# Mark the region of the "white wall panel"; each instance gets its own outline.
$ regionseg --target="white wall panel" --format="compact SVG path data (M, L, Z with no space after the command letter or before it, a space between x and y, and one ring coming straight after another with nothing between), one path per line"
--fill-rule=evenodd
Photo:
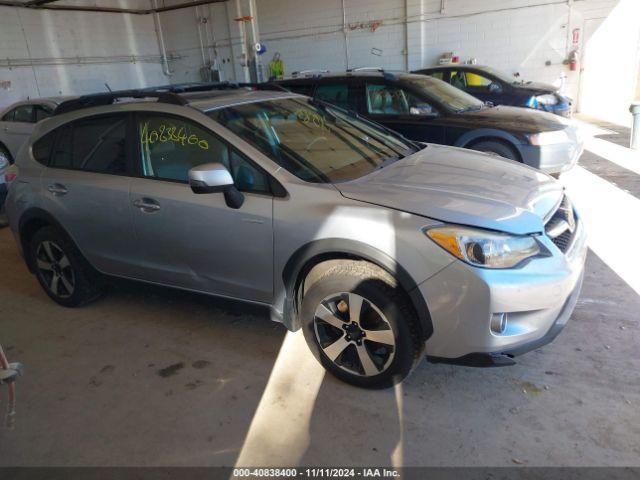
M11 82L10 89L0 88L0 108L15 101L31 97L82 94L105 90L105 81L112 89L133 88L168 82L157 59L159 52L152 16L105 13L20 9L11 7L0 7L0 61L4 62L0 68L0 82ZM155 63L126 61L125 56L148 57L155 56ZM27 64L32 61L34 66L8 67L4 65ZM120 3L110 2L115 6L124 6ZM57 65L42 65L42 63L53 63ZM103 1L99 4L107 7Z

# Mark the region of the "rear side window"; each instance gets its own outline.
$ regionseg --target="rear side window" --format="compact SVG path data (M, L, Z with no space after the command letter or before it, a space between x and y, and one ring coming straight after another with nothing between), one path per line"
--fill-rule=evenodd
M116 117L102 117L79 122L74 125L73 138L73 167L78 169L104 173L121 174L126 173L126 133L127 117L123 116Z
M57 130L58 134L56 139L51 157L50 164L51 167L62 168L73 168L72 159L72 125L65 125L65 126Z
M320 100L325 101L342 108L349 109L348 86L347 84L334 84L332 85L324 85L318 86L315 93L315 97Z
M443 80L444 78L444 73L440 71L438 72L430 72L429 75L440 80Z
M55 139L56 135L56 131L52 131L42 137L33 144L32 149L32 154L34 159L40 163L44 165L48 165L50 155Z
M33 123L33 112L34 108L33 105L23 105L14 109L14 113L13 120L14 122Z
M310 96L312 96L311 95L313 91L313 84L295 84L291 85L283 85L284 87L292 92L303 95Z
M42 106L36 106L35 113L35 121L38 122L45 119L50 117L52 113L52 112L49 108Z
M60 129L53 151L50 166L58 168L63 168L113 174L126 174L127 154L126 144L127 116L108 116L80 120Z

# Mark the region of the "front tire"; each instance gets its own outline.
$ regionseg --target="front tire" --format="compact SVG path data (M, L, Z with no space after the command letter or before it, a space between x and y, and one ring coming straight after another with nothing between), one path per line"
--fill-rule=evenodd
M367 388L386 388L398 383L408 376L420 359L423 347L418 328L418 320L406 296L392 276L375 265L362 261L346 261L329 269L305 293L300 310L305 339L313 354L328 371L341 380L356 386Z
M502 142L490 140L481 141L469 147L473 150L479 151L487 153L493 153L502 157L505 158L516 161L521 161L517 153L514 148Z
M44 227L36 232L31 240L29 250L30 260L38 280L40 284L50 298L60 305L67 307L77 307L90 302L101 296L102 292L101 283L96 273L73 244L67 236L54 227Z

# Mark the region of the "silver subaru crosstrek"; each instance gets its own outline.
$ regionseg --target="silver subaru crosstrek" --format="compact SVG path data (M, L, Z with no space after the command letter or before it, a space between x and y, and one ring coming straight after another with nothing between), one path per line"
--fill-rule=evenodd
M559 183L537 170L491 155L450 147L415 143L336 107L292 93L226 86L177 91L130 91L81 97L61 103L51 118L41 123L18 156L19 175L9 189L7 207L10 224L28 265L50 298L69 308L98 298L109 275L268 305L274 318L292 330L302 328L309 346L323 366L344 381L364 387L387 387L405 378L425 353L430 361L480 366L513 365L513 357L551 341L566 324L580 293L586 249L583 225Z

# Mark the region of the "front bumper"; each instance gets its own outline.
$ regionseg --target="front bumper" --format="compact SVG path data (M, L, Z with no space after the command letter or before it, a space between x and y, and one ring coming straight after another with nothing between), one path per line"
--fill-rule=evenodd
M566 324L575 306L581 289L586 253L586 236L580 220L573 241L565 255L545 236L539 238L552 255L548 257L536 258L518 269L496 270L475 268L458 260L418 286L428 305L433 326L433 333L426 342L426 352L431 361L467 364L505 364L514 363L509 358L539 347L553 340ZM492 315L506 313L508 318L506 330L501 334L492 333L490 326Z

